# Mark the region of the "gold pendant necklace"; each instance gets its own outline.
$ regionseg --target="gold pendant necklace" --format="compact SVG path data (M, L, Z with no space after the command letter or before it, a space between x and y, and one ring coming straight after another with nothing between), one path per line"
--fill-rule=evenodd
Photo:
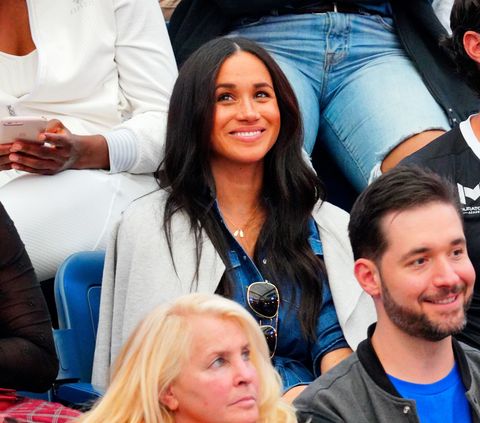
M243 230L239 228L240 229L235 230L233 233L234 237L237 237L244 238L245 235Z
M225 212L222 213L230 228L236 228L232 233L235 238L245 238L246 236L246 232L256 216L256 213L259 207L258 203L251 213L244 225L238 225L234 222L228 217L227 216Z

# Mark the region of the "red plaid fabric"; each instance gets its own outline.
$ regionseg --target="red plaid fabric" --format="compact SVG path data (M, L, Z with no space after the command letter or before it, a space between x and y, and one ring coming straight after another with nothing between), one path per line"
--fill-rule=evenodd
M67 423L81 415L81 412L75 410L54 402L49 402L42 400L25 398L16 404L1 412L0 413L0 423Z

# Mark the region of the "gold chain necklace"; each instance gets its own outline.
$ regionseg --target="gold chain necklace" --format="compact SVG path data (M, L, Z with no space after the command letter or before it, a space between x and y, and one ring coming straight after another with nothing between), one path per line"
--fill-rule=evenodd
M224 218L227 222L229 227L234 228L233 235L236 238L245 238L246 236L246 232L249 228L252 222L254 221L256 213L259 207L259 204L257 204L246 221L243 225L239 225L234 222L227 216L225 212L222 213Z

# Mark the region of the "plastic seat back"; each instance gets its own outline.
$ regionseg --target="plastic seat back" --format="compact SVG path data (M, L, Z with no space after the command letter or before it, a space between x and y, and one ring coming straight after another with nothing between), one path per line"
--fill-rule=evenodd
M78 376L80 382L90 383L97 330L98 326L101 284L105 254L103 251L88 251L73 254L64 261L58 270L55 279L55 299L58 315L59 329L71 332L70 337L73 341L73 350L76 357L68 357L67 363L75 362L75 372ZM68 369L64 368L59 371L65 371L65 378L68 379Z

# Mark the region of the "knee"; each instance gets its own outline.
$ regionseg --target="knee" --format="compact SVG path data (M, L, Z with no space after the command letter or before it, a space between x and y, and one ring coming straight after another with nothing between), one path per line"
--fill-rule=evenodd
M396 166L400 161L422 148L446 132L443 130L428 130L408 137L404 140L391 151L386 156L382 162L380 171L385 172Z

